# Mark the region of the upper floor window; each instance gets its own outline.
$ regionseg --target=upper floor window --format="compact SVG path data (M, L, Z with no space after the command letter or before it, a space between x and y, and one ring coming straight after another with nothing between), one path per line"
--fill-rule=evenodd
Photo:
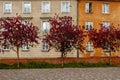
M23 13L31 13L31 2L23 2Z
M50 13L50 1L43 1L42 4L42 13Z
M102 6L102 13L107 14L109 13L109 4L107 3L103 3Z
M43 21L42 27L42 31L45 32L49 32L50 28L50 23L47 21Z
M86 29L87 31L91 30L93 26L93 22L89 21L87 21L85 25L86 25Z
M103 22L103 27L109 27L110 26L110 22Z
M92 3L91 2L87 2L85 5L85 12L87 13L91 13L92 11Z
M4 2L4 13L11 13L12 11L12 2Z
M91 42L87 42L86 47L86 51L93 51L93 44Z
M62 1L61 4L61 12L65 13L63 12L67 13L65 12L70 12L70 1Z
M22 50L29 50L29 48L28 44L23 44L22 46Z

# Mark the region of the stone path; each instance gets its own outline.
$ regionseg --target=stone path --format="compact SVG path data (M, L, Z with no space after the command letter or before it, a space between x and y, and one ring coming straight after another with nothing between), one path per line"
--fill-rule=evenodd
M71 68L55 69L23 69L17 70L19 69L15 70L0 70L0 80L120 80L120 68L118 67L114 67L116 68Z

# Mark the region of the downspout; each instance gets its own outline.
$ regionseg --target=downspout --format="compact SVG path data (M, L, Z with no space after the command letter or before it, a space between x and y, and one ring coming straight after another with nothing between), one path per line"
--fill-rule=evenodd
M76 0L77 2L77 7L76 5L77 9L76 7L77 11L76 12L77 17L76 21L77 20L76 22L78 26L78 1L80 0ZM77 58L79 58L79 49L77 49Z
M77 26L78 24L78 1L80 0L77 0L77 7L76 5L77 9L77 14L76 12L77 18Z

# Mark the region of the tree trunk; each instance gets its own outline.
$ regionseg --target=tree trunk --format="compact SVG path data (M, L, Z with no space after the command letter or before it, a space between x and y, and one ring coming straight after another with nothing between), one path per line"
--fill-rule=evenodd
M109 57L109 63L111 66L111 52L110 50Z
M61 65L63 68L64 64L64 53L62 51L61 56Z
M19 57L19 47L17 47L17 68L21 67L20 66Z
M79 58L79 49L77 49L77 58Z

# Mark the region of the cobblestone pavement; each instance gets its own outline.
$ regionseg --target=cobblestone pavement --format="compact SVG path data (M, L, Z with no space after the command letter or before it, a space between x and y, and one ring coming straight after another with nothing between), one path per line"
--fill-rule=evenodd
M120 68L118 67L114 67L116 68L71 68L55 69L20 69L18 70L19 69L15 70L0 70L0 80L120 80Z

